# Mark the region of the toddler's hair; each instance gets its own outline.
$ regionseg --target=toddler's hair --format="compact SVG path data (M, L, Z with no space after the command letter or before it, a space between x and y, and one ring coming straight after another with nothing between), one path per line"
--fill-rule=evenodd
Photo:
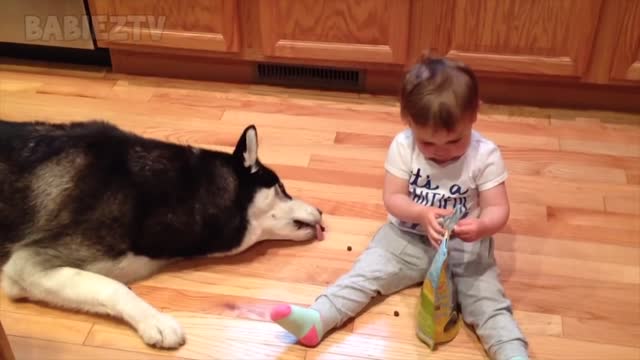
M402 117L416 125L451 131L455 129L459 122L468 115L475 115L478 108L478 86L476 77L472 70L466 66L448 59L423 56L420 61L411 68L406 74L400 94L400 108Z

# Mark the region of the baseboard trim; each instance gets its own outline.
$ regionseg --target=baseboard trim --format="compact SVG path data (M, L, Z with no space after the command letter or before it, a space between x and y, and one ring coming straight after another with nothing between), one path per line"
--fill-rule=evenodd
M574 82L576 83L497 78L493 77L486 77L481 75L479 79L481 88L481 95L484 101L493 103L536 106L543 107L557 107L586 110L602 110L619 111L640 113L640 86L602 85Z
M564 80L556 81L547 79L539 80L516 78L509 78L478 72L482 100L488 103L545 107L557 107L574 109L619 111L640 113L640 86L589 84ZM240 83L256 83L256 62L237 59L228 59L183 55L149 53L122 49L110 49L113 72L142 75ZM364 69L364 84L363 91L367 93L386 95L397 95L403 75L401 71L381 71L370 69Z
M184 55L162 54L116 49L110 49L111 54L112 72L117 73L151 76L157 76L198 80L218 81L240 83L248 83L253 82L254 72L254 63L234 60Z

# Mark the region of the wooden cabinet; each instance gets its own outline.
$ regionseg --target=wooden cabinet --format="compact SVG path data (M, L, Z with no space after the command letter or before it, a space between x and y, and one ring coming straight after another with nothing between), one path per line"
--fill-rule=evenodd
M406 0L268 0L259 0L259 16L261 25L262 49L265 56L272 57L364 62L391 63L403 64L406 60L406 52L408 43L410 10L410 2Z
M600 12L600 17L592 52L591 60L585 75L581 80L588 83L603 84L632 84L640 83L640 1L634 0L604 0Z
M428 50L435 54L461 60L478 71L500 76L526 78L546 78L604 84L611 83L631 83L640 81L640 1L635 0L210 0L89 0L100 46L125 49L131 51L149 50L194 56L226 57L231 60L284 62L355 67L400 72L415 61L421 52Z
M616 36L614 40L615 48L612 57L613 59L610 74L611 79L616 80L621 80L640 81L640 1L634 0L620 0L618 5L619 11L618 16L615 22L617 31L614 32Z
M188 0L89 0L94 27L100 35L98 45L111 48L113 71L231 81L267 81L256 66L257 62L276 63L278 73L294 79L296 84L319 83L332 72L314 71L325 67L348 68L348 74L357 73L358 87L396 93L404 72L426 50L435 55L457 59L471 66L483 80L483 88L501 98L525 100L531 97L531 88L547 103L561 104L555 100L569 94L575 98L582 97L581 104L627 104L640 94L640 0ZM487 79L495 82L487 86Z
M584 73L589 63L593 40L598 26L599 10L602 4L600 0L425 0L416 2L418 16L421 20L415 29L417 34L416 50L428 48L441 55L461 60L477 70L501 73L579 77Z
M131 45L224 52L237 52L239 48L238 30L239 24L237 0L134 0L90 0L93 23L100 46L109 47L121 45Z

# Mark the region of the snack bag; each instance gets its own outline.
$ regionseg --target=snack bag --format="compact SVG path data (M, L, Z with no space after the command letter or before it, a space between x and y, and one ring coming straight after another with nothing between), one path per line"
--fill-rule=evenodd
M419 304L417 324L417 336L433 350L439 344L453 340L458 333L461 325L461 320L457 304L456 293L453 287L451 274L447 261L448 251L447 246L451 231L463 214L463 208L457 207L452 215L444 219L445 235L429 269L422 288Z

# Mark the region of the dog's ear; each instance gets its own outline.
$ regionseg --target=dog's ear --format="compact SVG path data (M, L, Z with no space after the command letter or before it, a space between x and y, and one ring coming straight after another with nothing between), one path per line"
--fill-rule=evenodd
M250 125L244 130L237 143L233 154L238 160L242 162L245 167L249 169L251 173L252 173L258 170L258 141L257 130L254 125Z

